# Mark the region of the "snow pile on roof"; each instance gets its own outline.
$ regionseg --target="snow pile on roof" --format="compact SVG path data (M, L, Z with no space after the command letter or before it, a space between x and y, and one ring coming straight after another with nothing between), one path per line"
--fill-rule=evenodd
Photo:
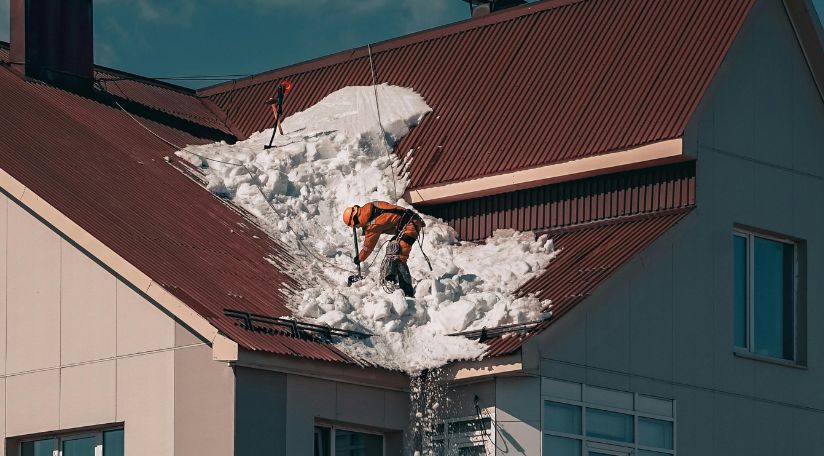
M272 149L264 150L273 130L253 134L248 140L232 145L222 143L188 147L177 154L206 171L210 191L225 195L258 217L262 226L276 239L293 248L297 264L287 265L294 276L302 279L305 287L293 294L294 316L338 328L364 330L376 334L370 341L342 341L341 348L351 354L388 368L414 372L441 365L450 360L479 358L484 346L461 337L449 337L448 333L536 320L545 304L530 296L515 297L513 291L540 272L553 257L553 245L549 239L509 230L498 231L484 244L460 243L454 231L442 221L424 216L426 224L423 246L433 263L430 271L416 243L408 264L416 283L416 299L405 299L400 291L388 296L379 285L377 275L383 251L376 249L370 262L363 265L369 277L350 288L345 285L347 276L354 273L352 232L340 220L345 207L378 199L409 207L405 201L393 199L392 165L402 175L404 163L390 160L382 143L372 87L347 87L327 96L315 106L287 118L283 124L284 136L277 135ZM382 121L390 148L431 110L422 98L411 89L384 85L377 86ZM398 196L402 195L406 180L401 175L396 181ZM198 155L229 163L202 160Z

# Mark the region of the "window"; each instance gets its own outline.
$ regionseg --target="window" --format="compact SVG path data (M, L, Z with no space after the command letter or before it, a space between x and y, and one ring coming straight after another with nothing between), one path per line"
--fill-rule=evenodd
M432 453L437 456L469 456L490 454L493 450L494 433L492 429L492 419L487 416L471 416L447 419L435 426L431 435L431 445L433 449ZM426 441L422 449L424 454L429 454Z
M543 456L675 456L675 431L674 402L669 400L545 378L542 382L543 410Z
M379 434L354 431L335 427L316 426L314 436L314 456L384 456L384 445L383 436Z
M789 240L742 231L736 231L733 237L734 268L734 343L736 347L757 355L793 361L797 360L797 297L799 270L797 242Z
M36 439L20 441L20 456L124 456L124 434L123 429L114 429L100 432L92 432L44 437Z

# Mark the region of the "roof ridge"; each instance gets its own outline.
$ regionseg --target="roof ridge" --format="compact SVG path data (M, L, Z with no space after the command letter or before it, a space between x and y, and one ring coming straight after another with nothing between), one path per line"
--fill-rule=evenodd
M274 80L284 74L294 74L312 70L318 67L331 64L338 60L350 60L354 54L361 53L358 57L364 57L368 55L367 48L371 46L373 54L405 46L460 33L516 19L521 17L561 8L570 5L599 0L542 0L532 3L528 3L497 12L475 18L471 18L367 44L269 70L249 76L197 89L198 96L208 97L220 93Z

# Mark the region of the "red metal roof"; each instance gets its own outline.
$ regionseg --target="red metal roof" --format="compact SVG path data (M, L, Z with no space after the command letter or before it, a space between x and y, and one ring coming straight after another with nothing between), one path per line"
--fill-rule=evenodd
M7 68L0 68L0 129L0 167L208 320L222 332L248 349L332 361L352 361L332 346L285 336L254 333L238 328L234 319L224 316L224 309L237 309L253 313L280 316L291 315L281 288L287 286L296 287L294 280L267 261L266 257L273 256L287 264L290 260L288 253L236 209L223 202L163 159L168 155L176 162L172 148L154 137L120 110L109 104L107 97L90 99L35 82L26 82ZM166 139L180 145L212 142L150 119L142 118L142 122Z
M525 284L518 292L525 294L533 293L540 298L551 300L551 318L538 325L533 329L491 338L485 342L488 347L486 353L488 357L505 355L515 352L532 336L541 332L586 298L602 283L627 262L687 215L693 209L689 207L681 209L650 214L642 214L554 230L548 232L559 252L542 275Z
M488 238L498 228L509 228L521 231L542 231L631 215L688 207L695 204L695 161L687 161L682 163L617 173L490 196L425 207L426 212L443 220L456 230L461 240L478 241Z
M218 109L212 110L200 99L196 96L194 91L173 85L104 67L96 67L95 76L104 90L116 96L166 113L222 132L228 135L233 134L221 120L222 115Z
M548 0L377 44L372 49L378 82L410 87L420 92L434 111L396 147L404 154L413 149L415 157L411 167L411 188L422 187L512 171L630 148L652 142L680 137L751 7L753 0L631 1L597 0ZM345 86L372 84L367 48L360 48L200 91L224 111L231 123L244 135L269 127L271 115L261 101L272 94L278 82L287 78L296 85L286 104L287 115L311 106L326 95Z

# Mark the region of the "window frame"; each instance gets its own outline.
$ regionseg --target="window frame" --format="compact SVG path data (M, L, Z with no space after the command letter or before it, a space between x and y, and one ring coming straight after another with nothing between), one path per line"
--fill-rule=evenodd
M345 424L332 423L324 421L316 421L314 427L329 429L330 433L330 443L329 447L331 456L335 455L336 448L335 447L336 443L335 441L336 431L339 430L350 432L380 436L382 445L381 452L382 456L386 456L386 440L387 442L386 434L377 430L358 427Z
M802 322L803 316L803 295L804 272L802 262L804 258L804 241L796 238L741 225L735 225L733 232L733 241L736 237L745 239L746 251L746 346L742 347L737 345L733 336L733 344L734 354L749 358L764 360L780 364L802 366L804 354ZM759 238L791 246L793 250L792 267L792 301L791 305L792 323L792 358L777 357L755 352L755 270L756 259L755 250L755 238ZM735 289L731 300L734 310L735 302ZM736 323L733 310L733 329ZM732 258L735 265L736 258Z
M431 443L439 442L451 449L459 450L469 448L483 448L485 453L491 451L487 444L491 445L494 452L495 442L494 419L490 416L471 415L467 416L449 418L438 421L437 425L443 425L443 433L432 432ZM481 421L482 429L469 432L457 432L453 433L449 432L449 424L475 422ZM453 443L453 440L465 440L462 442ZM485 422L489 422L489 429L486 428Z
M22 456L22 447L24 443L46 440L53 440L55 444L52 450L52 456L63 456L63 443L66 441L92 437L95 439L95 456L103 456L104 452L103 444L104 440L104 433L112 431L124 430L124 426L117 426L98 429L78 431L71 431L64 433L49 433L32 436L17 438L14 443L16 447L15 456Z
M613 406L609 406L598 403L587 402L587 385L582 385L581 397L582 401L559 398L554 396L542 395L541 400L541 455L544 451L543 436L548 435L581 441L581 456L588 456L590 451L634 455L640 450L652 451L668 455L676 456L677 450L676 403L672 401L673 417L635 410L631 410ZM619 413L632 416L633 424L633 442L621 442L587 436L587 409L595 409ZM545 417L545 402L553 402L581 407L581 434L577 435L551 431L544 429ZM671 422L673 435L673 449L664 449L642 445L638 443L639 432L638 423L639 417ZM633 393L633 404L638 404L639 393Z

